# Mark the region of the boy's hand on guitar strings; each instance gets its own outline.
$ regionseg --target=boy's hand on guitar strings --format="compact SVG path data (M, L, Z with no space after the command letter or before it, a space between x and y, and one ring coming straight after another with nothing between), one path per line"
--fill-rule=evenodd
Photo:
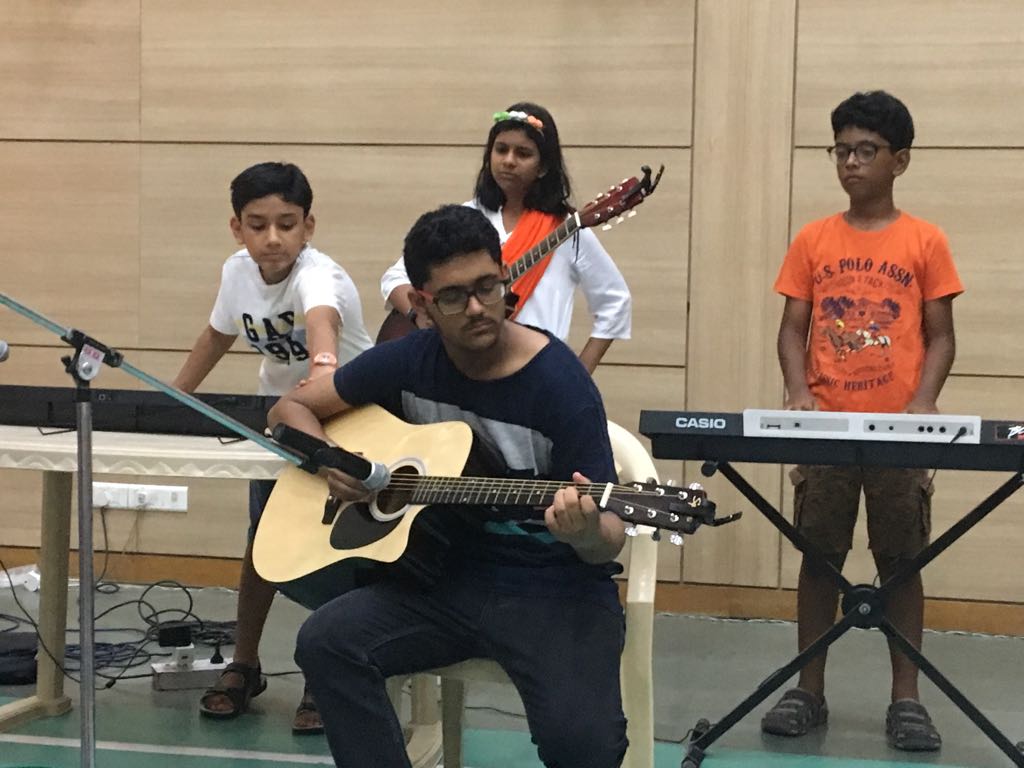
M600 527L601 512L593 498L588 495L581 495L573 484L556 491L553 504L545 510L545 522L552 535L557 539L574 547L587 547L599 542L601 538ZM590 480L577 471L572 476L575 484L590 484Z

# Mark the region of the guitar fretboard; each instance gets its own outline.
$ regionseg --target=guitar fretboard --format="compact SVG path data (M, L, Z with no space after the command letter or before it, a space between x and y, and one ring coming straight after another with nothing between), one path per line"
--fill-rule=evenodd
M563 222L545 238L510 265L509 272L511 280L516 280L555 249L575 234L580 228L580 221L578 213L573 212Z
M568 484L563 482L464 477L422 476L407 479L399 475L393 478L388 490L407 491L411 493L410 502L417 504L460 504L506 506L548 506L553 502L555 493ZM606 484L577 485L578 492L599 500L607 488ZM636 492L629 488L619 488L624 491Z

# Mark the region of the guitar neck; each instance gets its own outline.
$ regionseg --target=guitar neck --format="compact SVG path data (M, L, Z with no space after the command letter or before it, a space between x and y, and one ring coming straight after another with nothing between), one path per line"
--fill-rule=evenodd
M515 281L554 250L569 239L582 228L579 213L573 212L560 225L545 238L510 265L509 272L511 280Z
M515 506L546 507L553 503L556 492L570 484L566 482L535 480L524 480L478 477L412 476L395 475L387 489L410 493L410 502L417 504L457 504L505 507ZM579 493L600 500L609 486L602 483L576 486Z

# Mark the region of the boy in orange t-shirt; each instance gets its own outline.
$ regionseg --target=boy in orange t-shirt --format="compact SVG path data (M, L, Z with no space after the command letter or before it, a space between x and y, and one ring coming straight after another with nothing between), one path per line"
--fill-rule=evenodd
M858 93L841 103L831 115L835 144L828 150L850 202L848 211L806 225L792 242L774 287L786 300L778 337L778 351L787 393L786 408L801 410L937 413L936 400L955 358L952 299L963 291L944 235L938 227L897 210L893 200L893 183L908 168L914 128L905 104L884 91ZM794 525L840 570L851 546L862 487L866 498L869 543L881 580L887 580L905 560L915 557L928 542L932 486L925 470L799 466L791 474L794 484ZM942 741L919 697L917 667L891 643L892 699L885 720L889 744L901 750L939 750ZM824 687L825 653L803 667L797 688L789 690L761 721L763 732L797 737L827 720ZM839 592L829 576L804 557L798 584L798 644L801 652L833 625ZM888 619L917 649L921 647L924 597L919 573L893 591L885 609Z

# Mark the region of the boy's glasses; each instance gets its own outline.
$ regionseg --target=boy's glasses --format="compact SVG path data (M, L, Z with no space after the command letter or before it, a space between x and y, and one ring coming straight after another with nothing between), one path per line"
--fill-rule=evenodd
M827 148L827 152L831 161L838 165L845 164L852 153L860 164L870 164L875 158L879 149L890 148L890 145L879 145L872 142L865 141L854 145L839 143Z
M506 294L508 282L495 279L486 279L471 287L453 286L442 289L436 295L423 290L417 291L422 295L433 302L441 314L448 316L455 315L465 311L468 305L469 297L473 296L483 305L491 306L501 300Z

